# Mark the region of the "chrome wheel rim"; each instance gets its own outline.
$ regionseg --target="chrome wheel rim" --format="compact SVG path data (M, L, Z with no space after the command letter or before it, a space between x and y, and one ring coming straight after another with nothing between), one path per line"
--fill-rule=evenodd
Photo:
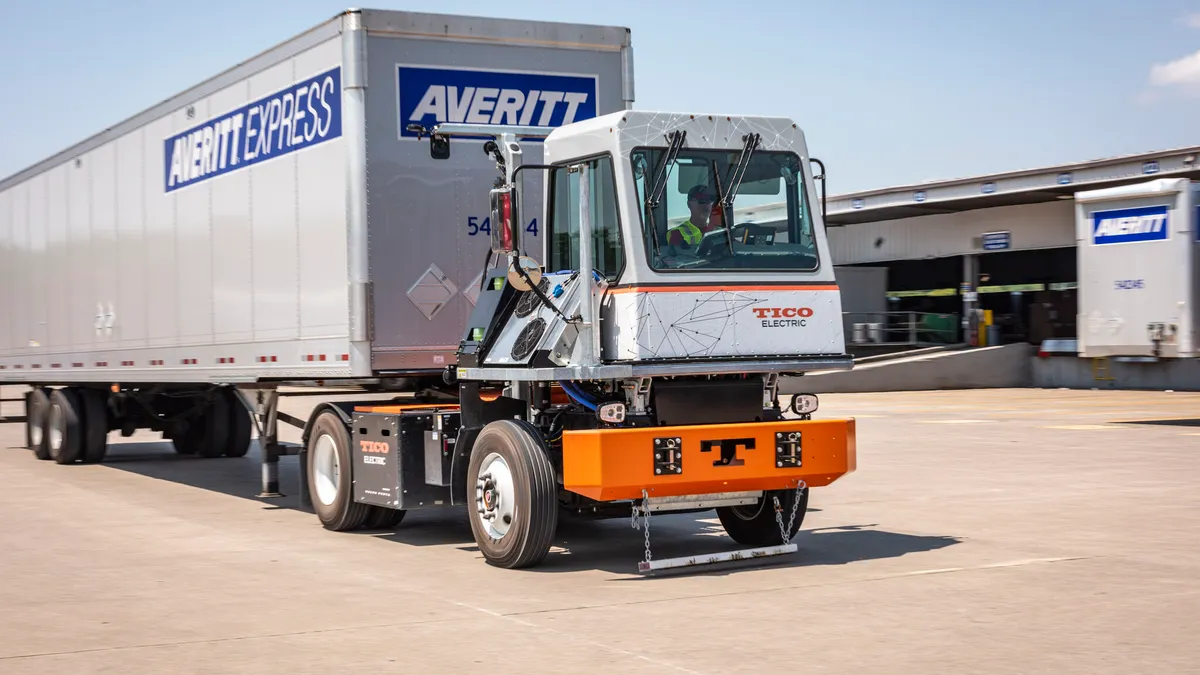
M312 460L313 472L314 491L319 501L324 505L331 506L337 498L339 489L340 465L336 444L333 438L328 434L323 434L318 439L314 447Z
M502 539L508 533L515 515L515 486L511 469L503 457L496 453L491 453L486 456L481 464L476 481L475 499L476 503L476 518L489 537L496 540Z

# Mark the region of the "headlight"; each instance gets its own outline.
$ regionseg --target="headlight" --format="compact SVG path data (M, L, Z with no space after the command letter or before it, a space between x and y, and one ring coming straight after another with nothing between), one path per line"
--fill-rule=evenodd
M791 404L791 408L792 412L798 415L810 415L818 409L819 405L818 397L813 394L798 394L793 396Z
M620 402L602 404L598 409L598 416L601 421L612 424L618 424L624 421L626 409L625 404Z

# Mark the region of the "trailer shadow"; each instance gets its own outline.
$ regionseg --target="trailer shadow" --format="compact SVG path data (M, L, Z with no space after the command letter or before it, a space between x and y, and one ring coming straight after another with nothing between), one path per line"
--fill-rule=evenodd
M280 488L284 497L263 499L258 496L261 489L257 440L245 458L204 459L177 455L169 442L155 441L111 443L108 456L101 466L259 502L266 508L312 512L301 506L298 495L299 466L295 457L284 457L279 464ZM872 524L801 529L794 541L800 549L791 555L688 568L635 579L646 579L675 574L726 574L764 567L795 567L841 565L863 561L892 558L938 550L961 542L953 536L925 536L885 531ZM556 573L598 570L618 575L637 574L637 563L645 558L644 532L631 528L630 518L597 519L562 513L552 549L542 564L529 571L537 573ZM655 559L714 554L745 548L729 539L713 512L697 514L656 515L651 518L651 551ZM372 537L407 546L450 546L483 558L475 546L465 506L410 511L399 526L381 530L360 530L349 534ZM820 513L820 508L810 508L808 514Z

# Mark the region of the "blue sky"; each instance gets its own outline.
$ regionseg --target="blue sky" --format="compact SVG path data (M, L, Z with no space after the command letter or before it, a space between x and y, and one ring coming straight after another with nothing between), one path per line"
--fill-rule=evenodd
M603 3L440 0L437 12L624 25L634 32L638 108L786 115L798 121L807 133L811 152L827 162L832 193L1061 163L1200 143L1200 0L951 2L947 0L804 2L694 0L688 3L609 0ZM7 176L318 23L348 6L322 0L211 0L200 4L125 0L119 3L0 0L0 54L7 94L0 99L0 176ZM434 10L431 6L381 0L367 6L385 9Z

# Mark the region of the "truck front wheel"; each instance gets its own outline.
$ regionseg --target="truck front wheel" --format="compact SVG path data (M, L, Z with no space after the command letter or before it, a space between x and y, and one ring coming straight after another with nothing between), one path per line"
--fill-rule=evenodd
M533 566L541 562L548 553L557 525L558 505L555 472L540 434L531 424L516 420L499 420L486 425L476 439L471 451L466 495L473 535L487 562L498 567L514 569Z
M799 497L800 503L796 505L797 496L795 490L765 492L757 504L716 508L717 515L727 534L736 542L745 546L760 547L787 544L799 530L806 514L809 490L805 489ZM772 497L778 497L782 511L781 515L785 528L795 504L796 514L786 541L781 534L782 528L777 519Z
M313 509L324 527L336 531L348 531L362 526L370 513L369 505L355 502L353 498L352 467L349 432L340 417L331 410L320 414L313 424L307 447L307 480L310 487Z

